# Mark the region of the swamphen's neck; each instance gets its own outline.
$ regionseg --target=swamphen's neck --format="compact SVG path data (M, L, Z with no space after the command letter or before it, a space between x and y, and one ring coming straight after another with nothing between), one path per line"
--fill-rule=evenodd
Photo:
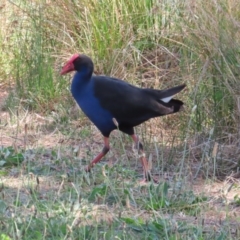
M76 73L72 81L71 90L73 96L76 101L83 111L88 117L98 128L104 136L108 137L112 130L117 129L113 122L113 116L108 110L103 108L100 103L98 98L95 95L95 87L96 77L92 77L93 69L93 65L91 60L90 62L88 57L81 57L79 61L79 66L77 63L78 59L74 62Z

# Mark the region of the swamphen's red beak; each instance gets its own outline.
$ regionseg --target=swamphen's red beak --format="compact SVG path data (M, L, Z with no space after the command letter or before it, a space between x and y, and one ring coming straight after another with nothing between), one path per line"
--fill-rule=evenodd
M70 59L63 67L60 74L63 75L75 70L74 63L73 65L74 60L78 58L79 56L79 54L74 54Z

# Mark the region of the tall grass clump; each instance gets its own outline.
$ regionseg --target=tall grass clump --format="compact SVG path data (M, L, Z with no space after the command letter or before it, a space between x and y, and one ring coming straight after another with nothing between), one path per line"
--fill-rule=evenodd
M48 8L48 14L53 15L52 18L59 27L58 36L63 48L68 53L70 48L76 51L84 52L92 56L97 64L97 70L108 74L115 68L120 65L119 61L122 61L134 64L137 59L131 58L126 60L135 50L135 54L144 49L150 49L156 40L156 33L160 28L164 28L164 25L161 14L153 14L155 1L151 0L141 1L136 0L130 1L109 1L111 0L100 1L94 0L90 1L84 0L80 3L67 0L59 0L57 8L53 5Z
M5 65L7 64L9 72L8 78L14 79L15 85L13 92L15 93L9 96L13 97L23 104L27 109L34 109L43 112L53 111L55 102L57 101L66 89L66 82L61 78L56 79L54 59L53 60L54 47L56 43L53 39L50 38L44 23L44 15L42 12L42 6L32 2L24 1L6 1L7 10L4 13L10 20L5 22L5 27L11 29L10 33L6 32L3 34L7 34L7 41L4 42L4 49L1 55L3 57L7 55L4 59ZM16 108L11 103L9 108ZM9 102L16 103L16 101L6 101Z
M186 111L182 118L174 117L182 126L187 125L189 132L209 132L213 127L217 135L227 132L236 132L239 118L238 104L239 46L239 3L231 0L213 1L206 2L202 0L193 2L189 0L182 1L132 0L134 1L86 0L79 1L61 0L56 2L40 1L15 1L7 2L8 11L11 8L13 20L4 26L10 27L14 24L9 40L12 49L9 61L12 67L11 78L15 80L20 99L35 108L43 106L47 109L53 103L57 102L65 94L66 84L59 75L61 65L72 53L82 52L91 56L94 60L96 73L113 75L117 77L123 78L140 86L163 88L185 82L189 88L183 99L186 103ZM191 126L187 124L190 110L195 105L197 106ZM1 55L1 60L6 53L6 49Z
M235 132L238 124L239 114L238 104L239 90L238 81L240 57L239 56L239 48L240 44L239 37L239 3L231 1L208 1L208 3L204 2L186 5L187 14L183 22L185 26L183 28L185 35L184 42L190 49L184 58L187 66L192 66L189 70L192 75L196 77L189 85L192 90L192 100L198 105L195 117L196 128L200 131L206 128L214 127L216 133L231 132Z

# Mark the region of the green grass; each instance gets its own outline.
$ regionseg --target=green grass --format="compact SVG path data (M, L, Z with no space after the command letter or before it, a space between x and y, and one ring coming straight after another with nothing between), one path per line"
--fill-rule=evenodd
M239 189L228 185L233 173L238 173L239 165L238 149L239 109L239 41L240 3L232 0L212 1L200 1L115 0L85 0L79 1L65 0L51 1L3 0L0 4L0 101L5 90L9 92L8 98L2 104L1 118L0 127L0 239L185 239L239 239L239 229L233 222L239 222L238 217L233 217L230 207L239 205ZM187 90L178 97L185 102L185 111L179 114L149 121L136 129L144 144L148 158L153 160L153 174L159 174L161 181L159 185L149 184L142 187L137 183L141 176L138 170L138 160L131 150L131 142L128 137L117 133L111 138L112 152L107 155L108 163L104 162L96 166L90 175L84 173L83 168L102 148L98 135L92 125L74 106L69 90L70 77L62 78L59 73L64 62L77 51L91 56L95 64L95 73L109 75L121 78L140 87L168 88L183 83L187 83ZM196 191L194 184L201 176L208 181L200 183L202 189L218 177L222 179L226 176L230 176L218 195ZM209 215L212 210L215 217L212 224ZM220 210L226 214L224 220L218 215Z
M188 97L183 98L190 110L195 104L197 106L192 127L193 132L207 132L214 126L214 133L221 137L222 129L233 133L238 125L238 112L237 99L238 89L237 85L239 62L239 35L237 22L239 18L238 3L229 0L225 0L217 3L215 1L192 3L188 0L175 2L167 1L158 2L153 0L139 1L84 1L80 4L75 1L60 0L56 3L49 3L42 1L31 4L27 1L16 1L7 1L5 7L1 8L3 25L0 35L0 43L4 49L0 57L1 65L2 81L13 80L16 84L16 94L15 98L29 109L34 109L40 112L48 112L56 109L56 103L63 100L68 108L71 103L67 88L68 84L59 74L62 63L72 54L76 52L82 52L91 56L94 60L96 73L108 74L125 79L137 85L161 88L172 86L184 82L188 85ZM8 108L14 108L13 101L8 101ZM11 34L6 32L7 27L11 29ZM187 114L181 121L186 122ZM9 47L13 50L8 54ZM4 20L8 17L9 21Z
M0 202L1 220L1 238L18 239L112 239L133 239L137 238L144 239L227 239L231 236L231 229L224 225L216 231L213 229L209 229L200 223L191 224L191 219L201 215L209 205L210 198L203 195L198 195L184 187L180 191L174 183L164 181L158 185L151 184L139 186L133 174L124 173L122 164L109 168L105 168L103 177L101 173L102 167L97 165L93 175L89 176L75 168L78 164L79 159L62 156L60 164L56 151L49 151L38 149L25 151L25 164L14 169L19 178L7 177L1 184L1 190L2 198ZM50 165L45 163L46 157L52 160ZM183 213L182 217L176 217L179 212ZM61 155L67 152L61 149ZM35 162L38 157L41 161ZM67 177L66 170L69 176Z
M18 143L12 144L16 148L2 147L1 152L0 204L1 238L18 239L123 239L209 239L238 239L238 218L234 216L233 212L239 201L239 186L226 182L218 191L214 189L214 184L202 181L199 183L192 180L188 169L183 170L183 176L179 172L176 166L183 161L183 165L187 168L189 164L184 152L177 148L169 153L172 157L167 157L168 145L163 145L154 149L164 155L165 171L153 157L153 173L159 173L160 184L151 183L142 185L138 183L142 176L142 172L139 168L138 158L131 154L131 142L117 133L111 138L112 152L100 163L96 165L90 174L85 173L84 167L101 148L101 143L96 142L92 135L96 135L96 131L92 129L90 134L88 131L89 127L84 126L79 129L73 126L73 122L52 122L47 119L41 124L37 126L35 116L29 113L32 125L26 129L26 125L19 120L18 129L12 127L16 124L13 118L8 127L9 136L13 135L16 137L11 141L25 141L25 148L20 147ZM52 137L49 147L49 142L40 141L47 136ZM228 217L221 219L217 211L224 212ZM214 190L203 191L207 185ZM35 135L36 141L31 140L31 135ZM145 150L151 150L152 146L150 144ZM208 213L213 217L208 221ZM1 133L6 131L1 128ZM200 190L196 191L196 185ZM23 115L19 114L18 119Z

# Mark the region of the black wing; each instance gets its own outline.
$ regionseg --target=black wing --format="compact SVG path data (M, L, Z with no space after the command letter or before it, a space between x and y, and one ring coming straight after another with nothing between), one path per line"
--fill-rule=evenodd
M93 76L94 86L94 90L95 96L99 99L101 106L109 111L117 120L119 124L123 124L129 126L135 126L151 118L164 115L170 114L175 111L173 103L179 105L179 107L184 104L178 100L172 100L167 103L161 101L161 98L165 98L173 95L177 93L182 90L185 86L181 85L181 86L166 90L142 89L134 86L124 81L119 79L102 76Z

